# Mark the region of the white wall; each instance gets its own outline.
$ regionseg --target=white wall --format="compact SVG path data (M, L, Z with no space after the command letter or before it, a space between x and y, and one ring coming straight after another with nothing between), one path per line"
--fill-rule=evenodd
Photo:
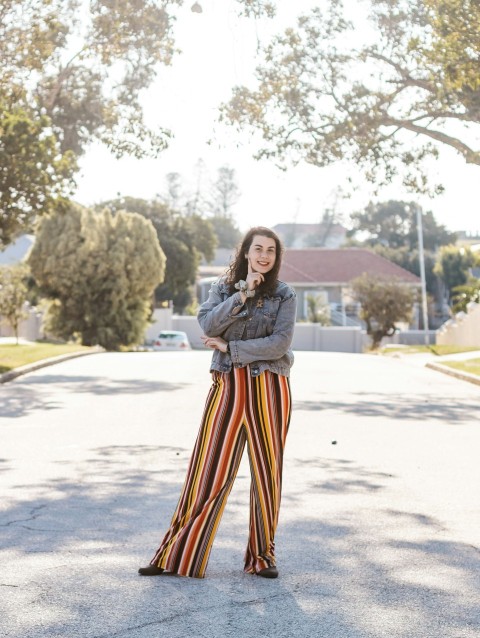
M295 329L292 347L295 350L308 350L321 351L344 352L359 353L363 351L363 332L360 327L344 327L330 326L326 327L319 324L307 323L297 323Z
M43 336L42 331L42 314L35 309L25 304L24 310L27 314L27 318L20 323L19 328L19 337L30 341L34 341L41 338ZM0 317L0 337L15 337L13 330L7 322L5 318Z
M362 330L357 327L323 327L318 324L306 323L297 323L295 330L292 346L293 350L313 350L347 352L362 352L363 346ZM186 331L193 348L203 348L203 343L201 339L202 331L196 317L184 316L172 316L172 329Z
M204 348L203 343L201 340L201 336L203 332L197 319L195 316L178 316L176 315L172 317L172 329L186 332L189 338L189 340L193 348Z
M440 327L436 334L436 343L440 345L480 346L480 305L472 302L467 307L467 313L459 313L452 319L448 321Z
M329 326L325 327L319 324L307 323L296 323L292 346L292 350L305 351L314 351L360 353L369 348L371 340L361 328L356 326L349 327ZM202 331L196 317L184 316L173 316L171 329L183 331L187 333L193 348L204 348L201 339ZM388 337L382 340L382 346L388 343L396 343L408 345L424 344L424 332L420 330L398 332L392 337ZM435 331L429 331L429 343L434 343Z
M156 308L153 313L152 322L147 329L145 333L145 342L148 343L154 340L162 330L168 330L172 329L172 308Z

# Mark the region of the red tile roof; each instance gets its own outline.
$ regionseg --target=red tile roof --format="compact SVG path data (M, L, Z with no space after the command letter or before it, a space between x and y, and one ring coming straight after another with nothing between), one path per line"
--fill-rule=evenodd
M330 284L334 285L347 284L353 279L365 273L395 278L405 283L420 285L420 280L417 276L379 255L367 249L355 248L330 249L326 248L306 248L304 249L286 249L284 254L279 276L281 280L293 284Z

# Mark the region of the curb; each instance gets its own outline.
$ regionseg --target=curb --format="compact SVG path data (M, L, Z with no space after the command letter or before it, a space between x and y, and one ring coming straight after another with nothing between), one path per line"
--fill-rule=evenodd
M443 373L461 380L469 382L480 386L480 376L475 375L465 372L460 371L440 364L430 363L425 364L426 367Z
M103 350L94 350L96 351L82 352L75 352L48 358L23 366L21 366L10 371L4 373L0 375L0 384L8 382L20 376L51 365L79 357L103 352Z

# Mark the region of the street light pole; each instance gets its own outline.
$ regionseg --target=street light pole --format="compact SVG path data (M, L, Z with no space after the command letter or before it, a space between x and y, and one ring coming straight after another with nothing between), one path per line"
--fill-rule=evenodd
M428 311L427 302L426 283L425 270L424 253L423 238L422 215L421 206L416 206L418 242L419 248L419 259L421 283L422 303L422 309L424 332L425 345L429 346L428 323Z

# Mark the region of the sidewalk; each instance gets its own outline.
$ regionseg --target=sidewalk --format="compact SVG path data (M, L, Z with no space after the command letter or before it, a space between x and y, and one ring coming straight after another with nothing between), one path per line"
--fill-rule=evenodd
M480 385L480 376L472 374L443 365L441 363L452 361L467 361L465 360L480 358L480 349L478 350L440 356L430 353L407 354L395 353L389 356L399 359L408 364L421 367L426 367L436 371L476 385Z
M436 355L432 352L426 353L422 353L402 354L401 350L393 353L387 356L394 358L397 358L414 363L416 365L422 366L431 361L436 361L440 362L443 360L449 361L450 360L463 360L473 358L480 358L480 348L477 350L446 355Z

